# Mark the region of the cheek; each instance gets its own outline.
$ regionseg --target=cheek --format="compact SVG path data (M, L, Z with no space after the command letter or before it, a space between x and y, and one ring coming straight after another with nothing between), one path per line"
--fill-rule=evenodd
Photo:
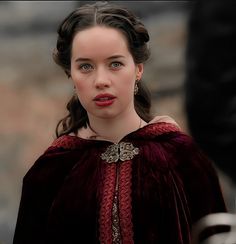
M123 79L127 82L125 83L129 83L127 85L131 86L134 85L136 78L136 71L134 66L130 66L132 67L128 66L131 68L125 70L125 73L123 75Z
M122 85L123 89L127 91L125 92L128 93L132 90L133 90L135 83L135 75L132 73L128 73L124 76L123 77L122 82L123 80Z
M74 73L72 73L71 76L73 82L78 92L79 91L86 89L86 86L87 82L85 82L83 78L78 75L77 75Z
M85 83L84 83L80 80L81 81L76 80L78 81L74 81L74 83L78 91L81 91L86 90L86 86Z
M71 78L74 84L77 89L78 90L83 89L84 83L82 78L80 74L79 76L79 74L74 66L72 64L71 69Z
M120 83L119 88L117 89L119 89L118 93L121 94L122 94L122 96L124 99L125 100L129 99L127 100L129 100L133 98L134 90L134 82L132 82L129 80L124 80L124 82Z
M77 82L79 83L75 83L76 88L76 92L80 102L85 109L86 109L87 104L91 97L90 91L91 90L87 88L81 83L83 82Z
M76 77L72 77L72 79L74 83L76 89L76 93L77 93L79 98L82 100L87 100L90 96L92 90L88 80L86 78L86 80L81 78L80 76L80 78Z

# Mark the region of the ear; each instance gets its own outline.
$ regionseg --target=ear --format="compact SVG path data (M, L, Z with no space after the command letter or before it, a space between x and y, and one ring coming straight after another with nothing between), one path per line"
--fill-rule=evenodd
M143 63L139 63L141 64L137 64L136 67L136 80L140 80L142 77L144 69L144 67Z

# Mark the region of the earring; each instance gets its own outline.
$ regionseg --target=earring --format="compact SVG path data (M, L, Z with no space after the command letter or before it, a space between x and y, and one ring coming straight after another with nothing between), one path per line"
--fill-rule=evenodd
M74 96L77 100L78 99L78 95L76 90L76 86L74 84L74 92L73 90Z
M139 80L136 80L135 83L134 91L134 95L137 95L138 93L139 87L138 89L138 84Z

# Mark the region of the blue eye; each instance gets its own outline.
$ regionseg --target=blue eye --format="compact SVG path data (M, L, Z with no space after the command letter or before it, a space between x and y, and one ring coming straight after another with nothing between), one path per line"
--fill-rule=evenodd
M79 65L79 69L83 71L87 71L91 69L92 69L92 65L87 63L83 63L85 64L81 64Z
M120 62L112 62L111 65L112 68L120 68L123 64Z

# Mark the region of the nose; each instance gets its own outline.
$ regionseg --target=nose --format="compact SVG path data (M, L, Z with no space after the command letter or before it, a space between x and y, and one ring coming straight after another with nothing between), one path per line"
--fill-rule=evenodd
M100 68L98 69L97 70L97 71L95 75L95 87L98 89L102 89L110 86L110 80L105 69L104 68Z

